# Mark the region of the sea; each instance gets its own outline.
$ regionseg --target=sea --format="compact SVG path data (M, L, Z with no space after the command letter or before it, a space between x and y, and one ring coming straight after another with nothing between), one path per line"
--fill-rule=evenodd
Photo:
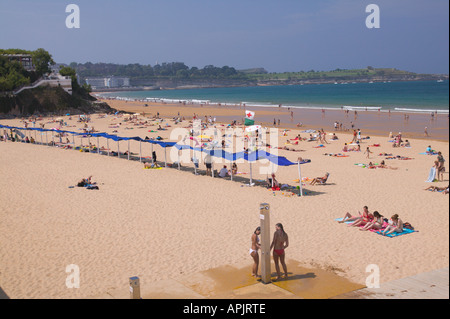
M166 90L124 91L98 94L103 97L127 100L140 100L152 102L179 103L184 102L191 104L232 105L263 107L271 107L321 109L340 109L412 113L427 113L436 112L440 114L449 114L449 80L442 81L423 81L356 83L314 84L275 86L210 88L201 88Z

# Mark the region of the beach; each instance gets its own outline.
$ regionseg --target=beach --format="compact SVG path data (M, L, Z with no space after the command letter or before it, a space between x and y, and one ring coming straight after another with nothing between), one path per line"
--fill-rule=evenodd
M11 298L92 298L113 289L128 290L128 277L139 276L142 285L167 279L173 279L222 266L247 267L251 273L252 259L248 253L253 232L259 224L259 203L269 203L271 208L272 233L276 223L282 223L289 236L286 258L308 267L330 270L356 283L364 285L369 274L365 269L372 264L379 265L381 283L449 266L449 195L423 190L431 185L443 187L449 184L448 172L441 182L426 183L427 176L437 156L420 154L430 145L448 160L448 115L438 117L428 140L423 135L423 124L429 120L410 117L410 125L406 126L401 115L392 115L390 124L379 125L373 121L373 117L389 115L359 114L362 136L371 138L362 140L360 152L347 152L348 158L328 155L342 153L343 145L352 141L352 131L333 131L332 122L341 121L348 126L354 114L334 116L328 110L323 118L321 113L302 113L302 127L297 127L298 115L290 122L288 110L267 109L256 112L257 124L272 127L271 119L284 119L278 130L278 146L296 150L266 149L295 163L299 156L312 162L302 165L302 177L310 179L331 173L326 185L311 185L305 181L303 198L296 195L298 191L271 191L261 185L268 175L259 169L270 165L262 161L252 165L253 188L248 186L250 169L248 162L237 163L239 175L233 181L204 175L205 165L200 162L200 175L193 175L193 165L189 160L182 163L182 168L144 169L144 163L70 149L21 143L0 142L0 221L0 288ZM162 137L164 141L180 142L181 135L171 133L177 129L188 132L193 113L202 118L211 116L217 118L217 127L223 135L226 127L233 119L240 121L244 116L244 108L168 105L107 100L111 107L136 114L138 123L124 120L127 116L92 114L88 125L98 131L126 137ZM417 232L393 238L385 237L372 232L364 232L336 221L347 213L356 215L367 205L370 212L379 211L386 219L397 213L402 220L413 225ZM319 148L320 143L302 141L295 145L286 145L287 140L309 136L304 130L322 128L328 133L335 133L339 139L333 142L327 134L327 144ZM276 167L276 177L279 182L294 187L298 185L298 166ZM78 265L80 272L80 288L70 289L66 284L68 265ZM130 141L130 149L134 156L151 157L150 144ZM410 140L411 148L393 148L388 134L401 131L404 139ZM62 130L81 131L85 125L74 116L60 116L67 125ZM98 184L98 191L74 186L82 179L90 176ZM390 168L371 169L356 164L380 163L383 159ZM155 144L158 161L164 165L165 150ZM0 121L4 125L23 127L21 119ZM45 128L57 127L51 118L44 118ZM87 139L75 136L75 145L88 144ZM380 153L387 153L409 159L388 159ZM120 141L120 152L128 151L128 142ZM177 124L171 119L179 115L187 119ZM169 149L168 164L172 164L175 152ZM117 143L109 141L110 151L117 151ZM38 143L46 137L30 133ZM165 121L152 120L157 111ZM231 164L218 161L214 169ZM364 152L368 146L372 152L368 160ZM171 125L164 131L157 131L158 126ZM106 147L106 139L100 139L100 147ZM97 146L97 138L89 141Z

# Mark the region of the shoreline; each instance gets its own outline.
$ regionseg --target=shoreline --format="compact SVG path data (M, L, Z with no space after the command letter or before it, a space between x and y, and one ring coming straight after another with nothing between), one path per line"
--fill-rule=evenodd
M449 117L445 114L438 114L434 116L432 121L430 114L417 113L365 111L358 110L356 118L353 111L346 112L340 109L327 109L323 111L319 109L291 109L275 107L265 107L230 105L206 105L175 103L162 103L146 101L129 101L99 98L99 100L108 104L113 108L124 112L154 114L159 112L162 117L171 118L178 116L179 111L181 117L191 120L194 113L201 117L208 116L216 117L218 122L230 124L234 119L241 123L246 110L256 111L255 124L274 128L273 121L280 119L280 125L274 127L285 129L296 129L298 123L303 123L302 129L324 129L330 132L334 132L334 122L343 123L343 131L339 130L335 132L352 132L351 125L354 124L354 129L362 129L364 135L387 136L391 131L394 135L401 131L404 138L412 138L433 141L449 141ZM427 127L429 137L424 136L424 128ZM291 120L290 110L293 112L293 120ZM405 115L409 116L407 121Z

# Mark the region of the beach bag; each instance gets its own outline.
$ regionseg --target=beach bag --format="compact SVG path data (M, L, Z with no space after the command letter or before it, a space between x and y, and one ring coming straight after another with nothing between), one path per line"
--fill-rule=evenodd
M410 230L414 230L414 228L410 223L406 222L403 224L403 227Z

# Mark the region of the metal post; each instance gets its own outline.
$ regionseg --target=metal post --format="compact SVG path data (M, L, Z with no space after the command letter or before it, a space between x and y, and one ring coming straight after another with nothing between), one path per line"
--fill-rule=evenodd
M165 162L165 168L167 168L167 158L166 153L166 149L164 146L164 150Z
M302 198L303 194L302 183L301 166L300 161L298 161L298 165L299 179L299 196L301 196Z
M128 140L128 160L130 160L130 140Z
M130 299L141 299L140 290L140 282L138 277L131 277L129 278L130 290Z
M262 203L260 206L260 216L261 238L261 279L264 284L268 284L271 283L271 275L270 252L270 205L266 203Z

